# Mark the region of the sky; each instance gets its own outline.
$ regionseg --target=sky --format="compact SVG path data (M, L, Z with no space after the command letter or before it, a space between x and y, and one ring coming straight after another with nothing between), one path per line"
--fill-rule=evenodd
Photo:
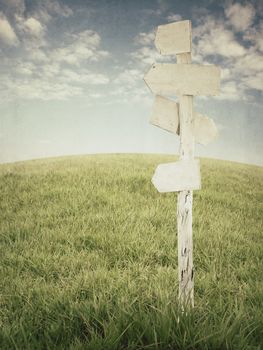
M152 153L179 154L179 137L152 125L149 122L155 97L142 79L154 62L165 62L176 63L176 56L160 56L154 44L155 33L158 25L188 19L192 21L192 62L198 64L218 64L221 68L221 94L215 97L194 97L194 110L214 119L219 131L219 138L206 146L196 145L196 157L207 157L263 165L263 95L263 20L260 16L263 12L262 0L248 1L174 0L0 0L0 163L47 157L78 154L109 153Z

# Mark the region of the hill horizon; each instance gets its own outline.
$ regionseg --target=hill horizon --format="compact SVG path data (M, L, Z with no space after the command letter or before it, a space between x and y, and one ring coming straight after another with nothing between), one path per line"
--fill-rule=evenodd
M150 153L150 152L145 153L141 152L103 152L97 153L83 153L59 155L53 155L34 158L22 159L16 160L14 161L0 162L0 165L21 163L29 161L41 161L45 160L54 159L78 157L100 156L121 155L136 155L141 156L139 155L146 156L144 155L155 156L161 156L174 157L175 159L179 159L179 154L167 153L158 153L154 152ZM262 164L258 163L247 163L236 160L226 159L221 158L209 157L200 156L196 155L195 158L200 159L202 159L214 161L219 161L233 163L241 164L250 166L263 167L263 162Z

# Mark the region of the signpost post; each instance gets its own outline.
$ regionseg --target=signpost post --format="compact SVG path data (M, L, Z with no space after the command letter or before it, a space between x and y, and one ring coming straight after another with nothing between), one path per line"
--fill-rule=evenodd
M155 44L160 53L164 55L176 54L177 64L154 64L144 78L145 82L154 93L160 95L178 95L179 104L162 96L156 96L151 123L180 136L179 161L174 163L160 164L157 168L153 177L152 182L159 192L173 192L178 191L177 210L178 254L179 300L183 309L189 306L194 306L194 277L193 254L192 223L192 212L193 190L201 188L200 171L199 161L194 159L195 140L205 145L212 140L217 134L216 126L212 120L193 111L193 95L215 95L219 93L220 69L213 65L191 65L191 22L187 20L159 26L156 35Z

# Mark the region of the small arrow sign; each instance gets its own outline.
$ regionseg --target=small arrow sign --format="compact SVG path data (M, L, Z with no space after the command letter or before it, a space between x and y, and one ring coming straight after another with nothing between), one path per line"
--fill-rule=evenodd
M220 70L217 66L211 65L180 64L153 64L150 70L146 74L144 78L145 82L154 93L163 95L167 94L186 95L215 95L219 93L220 74Z
M188 190L196 190L201 188L200 167L199 160L190 159L188 160L181 160L177 162L173 163L169 163L163 164L158 165L152 178L152 182L156 189L160 192L174 192Z
M150 119L150 123L172 133L179 135L179 105L174 101L170 99L157 95L154 100L153 111ZM218 135L218 131L216 125L212 119L199 113L194 113L195 116L194 121L194 133L195 141L200 144L206 145L215 139Z
M165 55L184 53L191 52L191 22L188 20L158 26L155 42L156 47L160 54Z
M199 113L193 113L195 114L194 125L194 133L195 141L203 145L206 145L217 138L218 134L218 130L216 125L214 121L210 118Z

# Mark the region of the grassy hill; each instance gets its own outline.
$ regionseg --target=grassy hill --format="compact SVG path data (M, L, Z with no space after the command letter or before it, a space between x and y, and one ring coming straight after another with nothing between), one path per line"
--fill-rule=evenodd
M178 320L178 304L176 214L176 193L159 194L151 184L151 177L157 164L175 160L170 156L136 155L96 155L89 156L48 159L1 165L0 170L1 296L1 349L203 349L262 349L263 333L263 168L221 161L201 160L202 190L194 192L194 219L195 309Z

